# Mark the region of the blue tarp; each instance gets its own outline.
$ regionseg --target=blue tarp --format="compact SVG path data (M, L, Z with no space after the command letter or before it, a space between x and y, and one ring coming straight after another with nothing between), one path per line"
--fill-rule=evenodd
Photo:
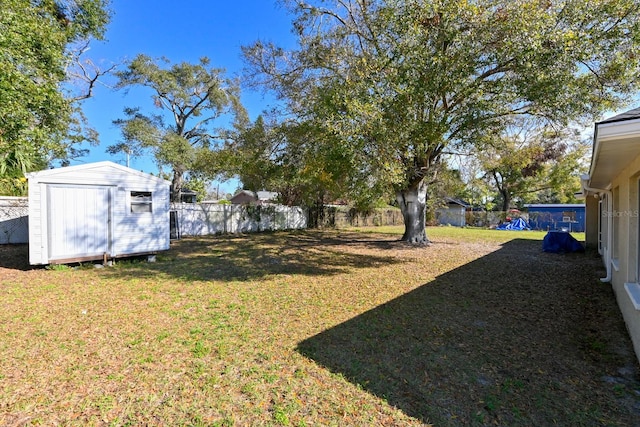
M531 229L528 224L525 220L521 218L518 218L506 223L502 224L495 228L498 230L514 230L518 231L525 230L529 230Z
M543 251L547 252L558 253L580 252L584 251L582 244L575 239L570 233L559 231L550 231L545 236L543 240Z

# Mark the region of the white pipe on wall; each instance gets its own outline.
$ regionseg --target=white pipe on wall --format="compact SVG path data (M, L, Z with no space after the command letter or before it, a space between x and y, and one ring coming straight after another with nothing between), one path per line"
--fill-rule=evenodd
M608 216L607 220L607 244L604 249L604 253L606 273L606 277L599 279L603 282L607 283L612 280L612 261L611 257L613 241L613 221L611 216ZM582 177L582 186L584 190L599 194L606 194L607 205L606 209L609 214L613 214L613 203L612 192L611 190L589 187L587 183L589 176Z

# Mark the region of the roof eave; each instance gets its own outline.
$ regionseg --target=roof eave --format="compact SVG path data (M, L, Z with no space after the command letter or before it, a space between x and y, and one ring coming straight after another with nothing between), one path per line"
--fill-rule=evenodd
M621 171L634 159L640 155L640 118L626 118L622 120L596 123L594 133L592 158L589 171L588 186L596 188L606 188L617 175Z

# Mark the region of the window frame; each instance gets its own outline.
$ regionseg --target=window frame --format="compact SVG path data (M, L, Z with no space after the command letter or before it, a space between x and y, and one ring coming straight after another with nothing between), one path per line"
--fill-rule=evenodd
M130 201L129 205L129 213L137 215L138 214L153 213L153 191L146 191L132 190L128 192Z

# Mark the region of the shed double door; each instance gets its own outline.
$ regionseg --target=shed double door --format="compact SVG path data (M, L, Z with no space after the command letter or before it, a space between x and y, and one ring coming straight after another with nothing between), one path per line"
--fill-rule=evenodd
M111 211L111 186L92 186L48 185L49 233L49 260L80 260L84 258L100 257L105 253L110 253L111 245L110 231Z

